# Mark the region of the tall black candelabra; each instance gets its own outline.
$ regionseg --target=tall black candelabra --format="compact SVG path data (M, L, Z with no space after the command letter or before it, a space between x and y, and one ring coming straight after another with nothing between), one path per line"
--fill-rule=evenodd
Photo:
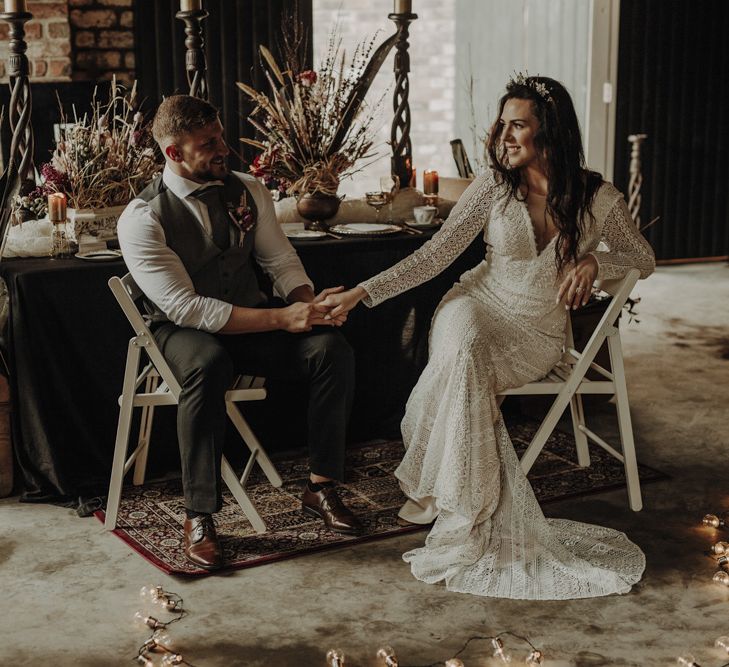
M11 89L11 95L9 107L9 118L12 136L9 158L10 169L16 168L22 190L31 188L35 182L33 158L34 142L31 120L32 100L29 79L29 62L26 54L27 46L25 39L25 23L34 18L30 12L0 12L0 18L10 24L10 33L8 71Z
M392 13L387 16L397 25L397 40L395 44L396 50L394 62L395 82L395 87L393 99L393 109L394 115L391 130L391 145L392 149L391 168L392 174L397 176L402 187L407 187L410 183L413 171L410 132L411 118L408 98L409 94L409 83L410 59L408 51L409 23L418 18L416 13Z
M206 62L204 50L204 42L202 26L203 20L208 17L208 12L201 8L176 12L176 17L185 23L185 32L187 36L185 40L186 52L186 70L189 87L189 95L207 100L208 96L206 74Z

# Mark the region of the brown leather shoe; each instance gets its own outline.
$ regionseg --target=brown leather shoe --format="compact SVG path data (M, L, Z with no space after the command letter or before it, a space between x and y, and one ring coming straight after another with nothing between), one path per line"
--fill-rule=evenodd
M186 519L184 525L184 537L185 545L184 552L187 559L198 567L208 570L216 570L223 566L222 550L218 540L212 516L204 515L190 519Z
M325 487L316 492L312 491L307 484L302 497L302 509L304 513L323 519L326 527L335 532L345 534L359 534L363 529L362 525L355 515L343 504L334 487Z

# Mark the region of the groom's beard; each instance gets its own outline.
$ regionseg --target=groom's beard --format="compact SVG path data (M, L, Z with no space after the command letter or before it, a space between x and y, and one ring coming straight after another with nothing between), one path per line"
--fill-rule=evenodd
M193 172L193 175L196 180L204 182L207 181L223 180L230 172L226 159L221 162L217 164L213 163L209 164L208 168Z

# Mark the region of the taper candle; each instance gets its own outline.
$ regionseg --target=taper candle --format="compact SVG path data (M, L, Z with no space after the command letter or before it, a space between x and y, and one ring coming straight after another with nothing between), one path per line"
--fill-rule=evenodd
M26 0L4 0L4 13L27 13Z
M52 193L48 195L48 217L51 222L62 222L66 221L66 195L62 193Z
M394 14L408 14L412 13L412 0L394 0Z
M202 9L202 0L180 0L180 11L198 11Z

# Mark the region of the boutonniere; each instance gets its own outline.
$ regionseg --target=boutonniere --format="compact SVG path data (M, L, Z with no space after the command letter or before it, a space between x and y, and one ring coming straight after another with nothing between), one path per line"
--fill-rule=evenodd
M227 205L229 215L237 227L240 231L240 236L239 245L242 245L245 234L253 229L256 224L256 217L252 209L248 204L247 199L247 193L243 193L238 203L230 202Z

